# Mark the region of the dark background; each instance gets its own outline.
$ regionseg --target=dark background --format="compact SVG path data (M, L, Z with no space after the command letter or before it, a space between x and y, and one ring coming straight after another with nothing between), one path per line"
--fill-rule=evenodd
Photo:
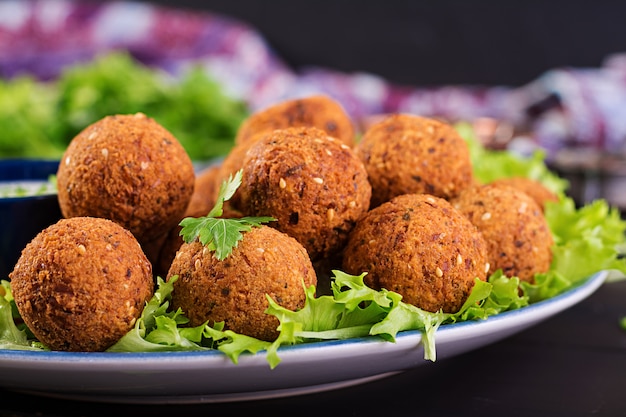
M279 0L260 1L256 0L158 1L152 3L225 14L250 25L261 33L280 57L295 69L310 66L320 66L346 72L364 71L379 75L394 83L415 86L429 86L459 84L519 86L531 81L547 70L558 67L599 67L607 55L626 50L626 2L602 0L549 1L457 0L397 0L375 1L333 0L301 1Z

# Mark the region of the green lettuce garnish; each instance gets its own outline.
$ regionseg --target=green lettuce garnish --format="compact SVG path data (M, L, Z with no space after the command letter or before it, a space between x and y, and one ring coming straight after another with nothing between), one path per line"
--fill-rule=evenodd
M397 333L407 330L416 330L422 332L422 339L425 351L425 358L434 361L436 357L435 342L435 332L440 325L468 319L485 318L502 310L491 308L491 296L496 297L492 284L477 279L473 290L461 309L456 313L429 312L403 302L400 294L385 290L376 291L366 286L363 280L364 274L355 276L335 269L332 284L332 294L315 298L314 286L306 290L307 299L304 308L295 312L283 308L270 299L270 308L266 311L280 319L280 336L269 351L274 353L280 345L334 339L345 339L375 335L394 343ZM517 305L527 305L522 296L518 296L517 287L514 292L503 297L512 297ZM503 308L509 309L512 303Z
M205 69L196 64L175 77L160 69L142 64L125 51L113 51L96 57L91 61L74 65L63 70L57 79L50 81L41 81L28 74L0 81L0 157L27 157L60 158L73 137L90 124L112 114L132 114L140 112L154 119L171 132L180 142L193 161L201 161L225 155L233 147L233 139L241 122L250 114L245 102L228 96L220 84L208 75Z
M335 269L331 295L316 297L316 286L305 287L306 301L304 307L297 311L285 309L268 296L269 307L266 312L279 318L279 337L271 343L223 329L223 322L211 326L207 323L194 327L183 327L188 322L180 310L169 311L169 301L177 276L172 277L167 283L158 278L158 289L133 329L107 351L114 352L138 352L218 349L224 353L236 364L241 353L266 351L269 365L273 368L280 363L278 349L282 346L325 340L341 340L369 336L377 336L392 343L399 332L407 330L422 331L426 359L434 361L436 357L435 332L440 325L463 320L482 319L502 311L527 305L527 299L518 292L517 285L504 285L476 280L474 289L459 312L452 314L439 312L431 313L401 301L401 296L397 293L385 290L377 291L366 286L363 281L365 274L354 276Z
M37 342L33 340L32 333L22 324L18 326L15 321L21 319L13 298L9 281L5 280L0 280L0 349L17 350L41 350L43 347Z
M169 304L174 287L174 283L178 280L178 276L173 276L167 282L157 276L157 289L146 305L140 317L135 324L134 328L106 351L111 352L146 352L185 351L219 349L229 357L234 363L238 363L238 357L245 352L255 353L268 348L270 343L223 329L223 322L210 326L206 323L195 327L184 327L189 322L181 310L169 311Z

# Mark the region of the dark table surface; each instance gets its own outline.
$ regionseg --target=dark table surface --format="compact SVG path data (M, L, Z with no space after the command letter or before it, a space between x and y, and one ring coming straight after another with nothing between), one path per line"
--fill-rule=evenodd
M308 416L332 415L343 416L501 416L505 417L526 416L572 417L581 416L626 416L626 330L620 329L619 322L626 313L626 281L607 283L581 303L523 332L502 341L471 352L423 366L372 382L327 392L275 399L213 404L181 405L131 405L70 401L31 396L0 390L0 416L58 417L63 416L111 416L136 415L156 417L162 416L285 415Z

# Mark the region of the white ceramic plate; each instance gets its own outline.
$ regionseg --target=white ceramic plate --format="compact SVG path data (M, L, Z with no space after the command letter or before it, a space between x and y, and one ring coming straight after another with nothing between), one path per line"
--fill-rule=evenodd
M131 353L83 353L18 351L0 350L0 387L40 395L93 401L127 403L202 403L249 400L303 394L357 384L429 363L425 361L420 332L408 331L398 335L396 343L386 342L374 337L314 343L281 348L278 353L282 361L275 369L271 370L263 353L241 356L238 364L234 364L218 351L202 352ZM525 329L574 305L593 293L607 278L608 272L601 272L591 277L581 285L555 297L518 310L503 313L482 321L465 322L441 326L436 334L437 361L490 344Z

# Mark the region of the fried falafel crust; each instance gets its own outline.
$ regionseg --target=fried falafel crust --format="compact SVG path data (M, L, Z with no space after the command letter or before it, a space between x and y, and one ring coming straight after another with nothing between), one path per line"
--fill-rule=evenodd
M287 100L271 105L252 114L241 125L234 140L237 145L246 142L258 134L289 127L301 127L312 126L323 130L330 136L337 138L345 144L352 147L355 143L355 127L353 121L339 102L327 95L319 94L300 98Z
M372 196L371 207L375 207L399 195L413 193L424 193L447 199L453 198L463 189L473 183L473 171L468 145L452 126L439 120L408 114L392 114L371 125L364 133L360 141L355 147L355 152L364 163L372 186Z
M524 192L534 199L539 205L544 212L546 203L547 202L557 202L559 199L558 195L553 192L540 182L531 178L523 177L507 177L498 179L492 182L492 184L503 184L511 186Z
M241 188L241 210L244 215L255 216L271 216L278 220L269 225L295 238L305 247L314 262L342 249L357 220L368 211L371 194L371 187L364 167L351 148L316 127L277 129L257 142L248 152L244 161Z
M264 312L269 307L266 294L281 306L293 310L303 307L305 300L304 288L316 284L316 277L313 267L304 247L294 239L285 234L267 226L261 226L244 233L243 238L228 257L222 261L218 260L210 250L197 241L183 244L175 257L168 274L168 280L175 275L179 276L172 293L172 306L176 309L180 307L189 319L192 326L197 326L207 321L211 324L224 321L227 329L271 342L278 336L278 319Z
M63 156L57 173L58 195L61 210L64 217L92 216L113 220L132 232L142 244L161 235L174 226L186 209L193 191L195 175L193 165L186 151L173 135L154 120L140 113L132 115L120 115L108 116L87 127L71 141Z
M486 246L483 238L476 228L446 200L427 194L407 194L396 197L371 210L359 221L351 234L344 253L342 267L345 272L357 275L367 271L363 282L375 289L386 289L401 294L404 301L431 312L442 311L449 313L458 312L473 288L476 278L486 281Z
M214 164L203 169L196 174L193 192L186 210L186 213L204 213L204 215L208 214L215 204L220 185L218 179L218 175L222 164Z
M98 218L76 217L69 219L63 219L40 232L24 249L10 276L13 295L18 309L26 325L41 342L52 350L73 351L101 351L105 350L130 331L141 313L145 304L153 294L154 286L151 265L142 251L138 242L130 232L110 220Z
M517 276L523 281L534 282L534 274L548 272L552 259L552 247L554 240L541 208L534 199L521 190L507 185L491 183L472 187L465 190L453 201L453 205L471 220L483 235L488 246L488 259L493 273L500 268L507 277Z

